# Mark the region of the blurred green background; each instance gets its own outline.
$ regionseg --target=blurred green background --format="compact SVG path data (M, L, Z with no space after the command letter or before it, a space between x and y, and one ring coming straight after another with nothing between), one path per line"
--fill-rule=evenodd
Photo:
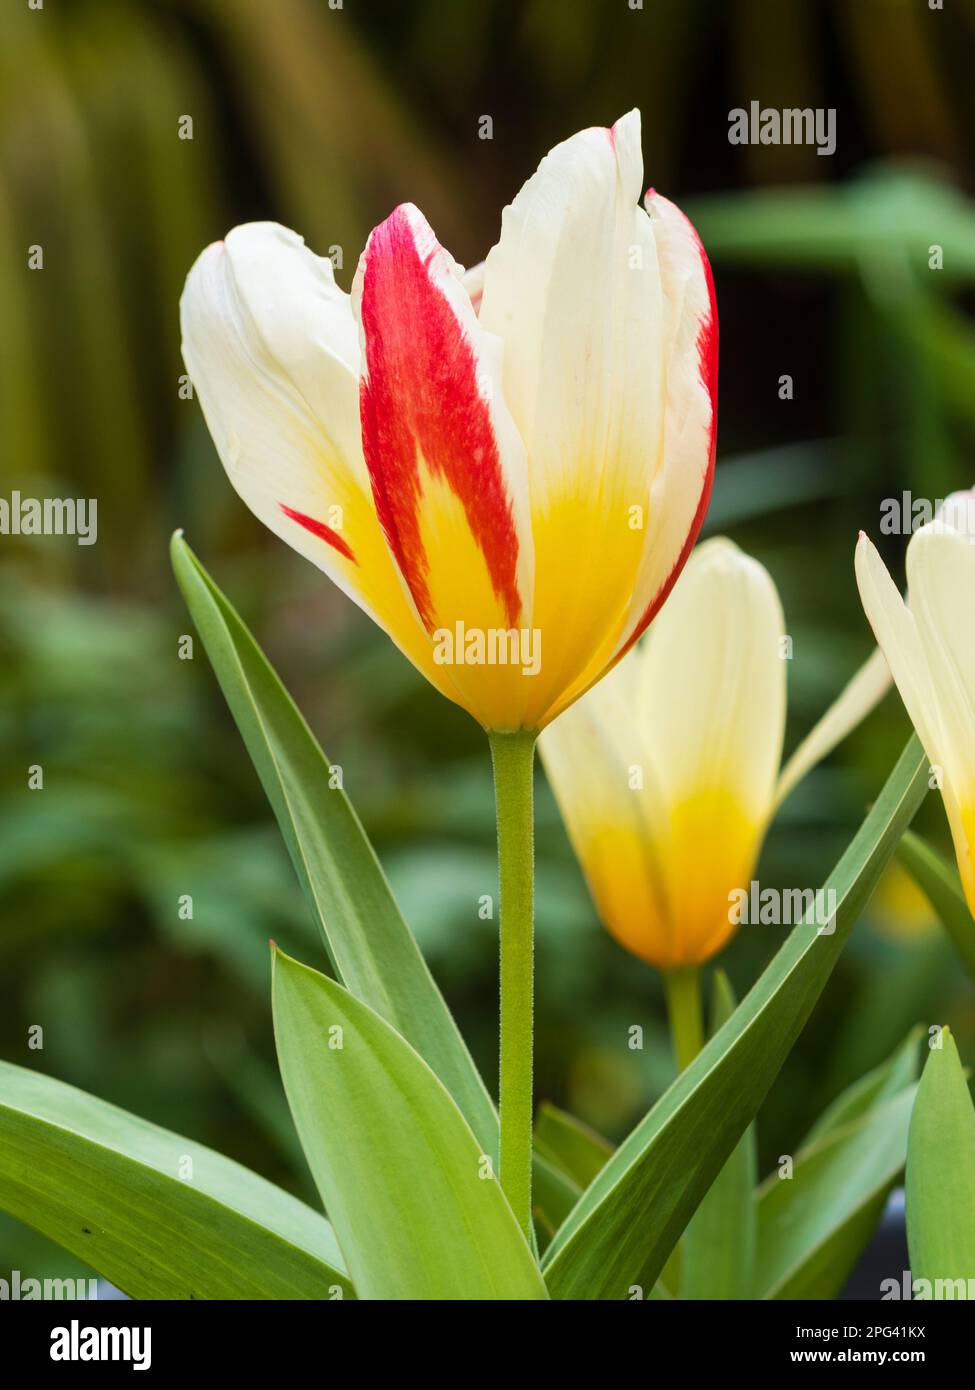
M310 1196L274 1067L268 1000L268 936L320 967L323 955L253 771L203 655L179 661L178 639L191 629L168 568L167 537L178 524L260 638L335 762L490 1085L496 1078L496 941L476 902L495 885L490 766L483 737L468 717L436 696L367 618L252 518L224 478L195 402L181 399L177 302L184 275L201 248L238 221L272 217L300 230L314 250L342 247L346 288L368 230L402 200L417 201L460 262L478 262L496 237L501 210L549 147L579 128L642 108L646 178L694 216L715 268L722 342L718 473L707 532L725 531L768 565L780 588L792 638L788 752L872 648L853 582L852 549L859 526L878 536L880 501L907 488L926 498L975 482L975 207L972 194L974 0L931 11L922 0L645 0L528 0L524 2L328 0L47 0L41 11L10 0L0 19L0 492L98 498L99 543L86 549L67 537L0 538L0 1056L56 1075L234 1156ZM540 773L538 841L538 1092L620 1138L668 1082L672 1071L658 978L600 931ZM920 895L894 870L881 888L761 1115L762 1167L795 1148L810 1120L841 1086L883 1058L916 1022L951 1021L966 1061L975 1062L974 993ZM759 866L763 885L816 886L831 868L903 744L909 725L896 694L786 803ZM728 111L749 104L836 107L838 148L729 145ZM0 1224L0 1268L65 1272L74 1263L11 1223ZM782 928L746 928L721 959L742 993L781 941ZM941 801L929 797L918 826L947 846ZM881 545L900 581L904 538ZM27 270L29 245L44 246L44 271ZM44 791L27 790L31 764L44 766ZM626 1047L633 1023L646 1029L642 1053ZM43 1026L44 1051L28 1050L28 1028ZM193 921L179 919L179 895L193 895ZM932 244L944 247L944 270L927 268ZM794 377L794 400L779 399L780 375ZM477 138L481 115L494 117L493 140ZM177 138L182 116L193 116L193 140Z

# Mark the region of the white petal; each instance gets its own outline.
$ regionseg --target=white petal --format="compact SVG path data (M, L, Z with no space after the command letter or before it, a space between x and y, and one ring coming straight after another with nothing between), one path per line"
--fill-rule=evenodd
M665 411L660 462L653 478L641 569L619 647L625 648L647 627L663 603L699 531L711 492L717 425L718 328L717 309L709 263L693 225L675 205L651 189L644 200L652 221L664 298L664 366L666 377Z
M944 501L935 519L942 521L944 525L971 539L975 537L975 488L951 493Z
M358 598L353 565L340 550L288 516L285 507L329 528L355 552L360 538L349 534L349 501L367 483L359 438L358 397L358 335L347 296L335 285L330 260L314 256L295 233L271 223L241 226L203 252L189 273L181 304L183 355L221 461L241 498L269 528L326 571L343 588Z
M184 358L218 452L233 485L252 511L274 532L318 566L383 627L429 679L444 689L444 675L433 666L429 641L417 619L379 526L361 447L359 419L359 336L348 296L335 284L330 261L310 253L298 235L272 223L241 226L204 251L190 271L181 301Z
M886 653L902 697L932 765L941 771L941 790L952 833L959 869L970 907L975 914L975 656L971 643L972 615L975 605L975 545L964 529L955 529L965 517L956 506L944 510L942 518L921 528L910 541L906 555L910 613L905 608L879 557L864 536L857 548L857 572L865 610Z
M855 552L855 567L858 586L865 613L888 664L905 706L931 762L937 764L942 763L944 743L940 712L914 614L909 610L874 546L867 536L861 532Z
M629 608L643 552L644 531L634 524L634 514L647 521L651 483L659 464L663 424L663 299L651 220L638 203L642 182L638 113L632 111L611 129L586 129L552 150L503 214L500 240L487 257L479 322L504 340L503 379L505 396L528 451L531 511L536 557L533 623L545 633L546 661L542 678L554 701L588 686L612 659Z
M670 804L715 792L731 795L761 834L771 812L774 785L780 762L786 707L786 668L783 649L784 619L775 585L765 568L722 537L698 546L644 641L642 717L662 787Z
M975 870L971 841L975 831L975 645L971 642L975 609L975 545L972 538L938 520L916 532L907 549L909 597L939 709L943 797L951 825L960 868L970 899L975 900Z
M624 661L543 731L538 742L541 756L574 849L605 927L626 947L656 964L667 960L674 951L674 922L666 870L661 858L669 811L657 794L651 757L638 713L639 671L635 656ZM635 775L643 785L634 785Z

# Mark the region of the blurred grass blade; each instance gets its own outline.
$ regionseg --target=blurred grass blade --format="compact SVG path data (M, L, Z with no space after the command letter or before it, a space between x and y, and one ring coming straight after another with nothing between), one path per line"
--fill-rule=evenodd
M756 1243L755 1189L757 1178L756 1139L754 1125L749 1125L694 1214L684 1234L682 1245L680 1296L684 1299L725 1300L750 1297ZM711 1034L715 1035L733 1015L737 1002L723 970L717 970L713 978Z
M626 1298L632 1285L649 1291L686 1224L757 1111L821 993L848 936L927 789L928 762L916 737L912 737L867 817L825 886L836 893L835 931L827 934L808 922L799 924L727 1023L680 1076L616 1152L586 1192L550 1246L544 1262L550 1290L555 1298Z
M938 226L938 244L944 248L945 276L954 281L975 278L975 206L949 183L927 174L879 168L846 185L826 188L794 187L701 197L685 208L714 261L731 261L764 267L787 266L803 269L855 274L880 254L915 256L931 243L930 226Z
M898 850L898 857L924 894L950 937L972 980L975 981L975 924L968 907L956 868L912 831L903 837Z
M493 1172L486 1172L481 1146L443 1085L406 1041L377 1014L335 982L275 950L273 962L274 1029L281 1072L298 1133L360 1298L408 1300L454 1299L481 1300L546 1298L546 1291L538 1267Z
M975 1280L975 1113L955 1043L947 1027L940 1032L941 1047L930 1048L918 1090L908 1138L906 1190L907 1234L913 1280L924 1279L932 1285L928 1297L968 1297L972 1284L960 1292L937 1287L937 1281Z
M488 1153L496 1157L497 1121L493 1105L446 1004L395 901L373 849L344 791L331 783L329 763L301 715L247 628L178 533L171 544L175 575L226 698L276 816L303 889L323 934L328 954L342 983L407 1039L443 1081Z
M354 1296L333 1232L324 1217L259 1176L215 1152L47 1076L0 1061L0 1207L62 1246L130 1296L140 1299L329 1299Z
M916 1031L883 1070L883 1079L870 1104L855 1115L855 1104L847 1105L844 1123L836 1110L833 1123L796 1155L791 1177L771 1176L760 1190L758 1206L758 1240L753 1297L785 1299L832 1299L838 1295L882 1217L886 1200L904 1165L910 1115L916 1089L918 1062L918 1036Z
M595 1131L571 1115L544 1101L539 1109L534 1135L536 1152L546 1158L583 1190L587 1187L613 1153L612 1145Z
M913 1029L906 1040L894 1055L847 1087L832 1103L825 1108L806 1134L800 1151L805 1150L832 1133L861 1119L876 1103L893 1097L918 1078L918 1053L921 1031L920 1027Z

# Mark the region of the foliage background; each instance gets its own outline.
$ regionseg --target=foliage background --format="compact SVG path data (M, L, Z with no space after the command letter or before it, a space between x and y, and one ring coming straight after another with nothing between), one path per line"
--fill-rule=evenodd
M794 639L787 751L814 721L872 646L853 583L852 546L860 525L878 536L880 501L907 489L931 499L973 482L975 210L971 200L973 0L930 11L924 0L723 0L525 0L344 0L91 0L9 1L0 20L0 491L98 498L99 544L80 548L67 538L0 538L0 1051L201 1140L310 1196L274 1066L268 1002L268 936L321 968L325 961L262 795L203 654L182 663L176 645L189 626L168 568L166 541L177 524L253 627L335 762L490 1085L496 1077L496 933L475 909L495 880L490 770L484 739L467 717L437 697L370 622L254 520L226 484L195 403L180 400L177 297L196 253L237 221L271 217L299 229L316 251L342 246L346 287L368 230L402 200L415 200L462 263L479 261L496 236L501 209L550 146L577 129L642 108L646 177L695 217L715 267L722 331L719 466L708 531L726 531L772 570ZM539 778L537 1090L619 1138L671 1078L659 979L600 931L543 779ZM887 1055L915 1021L951 1021L964 1057L975 1056L973 992L922 900L895 868L877 896L760 1117L763 1169L789 1150L837 1089ZM909 730L894 697L791 797L773 828L759 869L763 885L816 887L846 843ZM838 150L728 144L728 110L757 100L766 106L835 106ZM73 1262L9 1221L0 1226L0 1268L67 1274ZM781 928L746 928L721 959L742 993L781 941ZM941 803L930 797L920 826L947 845ZM27 791L27 767L43 764L44 792ZM945 270L928 270L928 245L944 245ZM26 270L31 244L44 246L44 272ZM904 541L882 547L899 579ZM642 1053L625 1046L633 1023L646 1029ZM778 399L780 374L795 377L795 400ZM43 1026L44 1051L28 1051L28 1028ZM193 141L176 138L183 114L193 115ZM477 139L482 114L494 117L494 139ZM176 914L183 893L194 896L193 921Z

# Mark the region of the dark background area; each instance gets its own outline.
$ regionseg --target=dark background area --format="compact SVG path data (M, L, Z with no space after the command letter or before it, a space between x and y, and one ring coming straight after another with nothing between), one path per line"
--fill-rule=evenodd
M971 200L975 2L954 0L941 13L920 0L645 0L529 0L525 3L286 0L47 0L42 11L8 0L0 20L0 495L97 497L99 542L0 536L0 1056L42 1069L228 1153L307 1196L310 1190L275 1071L268 1002L268 936L320 968L325 960L264 799L201 648L191 663L177 659L179 636L192 630L168 568L167 537L178 525L257 634L334 761L491 1087L496 1078L496 942L476 903L495 883L490 766L480 729L428 687L370 621L251 517L225 480L195 402L181 399L177 302L185 273L202 247L241 220L272 217L298 229L316 252L342 247L346 288L369 229L402 200L416 201L458 260L473 265L496 239L502 209L550 146L588 124L608 124L634 104L642 110L646 178L694 217L714 264L722 339L717 483L707 533L725 532L767 565L779 586L792 638L788 753L872 648L853 580L853 541L864 526L901 580L904 539L879 537L880 501L907 489L931 499L975 482L974 206ZM600 930L541 773L538 788L538 1092L621 1138L672 1076L659 979ZM896 867L882 885L760 1117L762 1167L789 1150L837 1089L888 1055L915 1022L952 1022L964 1057L975 1047L973 991L921 897ZM852 834L909 732L894 694L782 808L759 865L763 885L818 886ZM755 100L767 107L836 107L837 149L730 145L728 111ZM781 942L782 928L746 927L720 958L741 994ZM68 1260L11 1223L0 1224L0 1267L67 1272ZM948 840L939 799L929 797L918 824L944 847ZM625 1046L631 1024L645 1026L644 1052ZM30 765L44 766L44 791L27 790ZM26 269L30 245L44 247L43 271ZM27 1050L28 1028L43 1026L44 1050ZM944 270L929 270L929 246L944 247ZM780 375L794 377L794 400L779 399ZM189 892L195 917L181 922L176 903ZM480 116L493 117L493 140L478 139ZM183 115L193 116L193 140L177 138Z

